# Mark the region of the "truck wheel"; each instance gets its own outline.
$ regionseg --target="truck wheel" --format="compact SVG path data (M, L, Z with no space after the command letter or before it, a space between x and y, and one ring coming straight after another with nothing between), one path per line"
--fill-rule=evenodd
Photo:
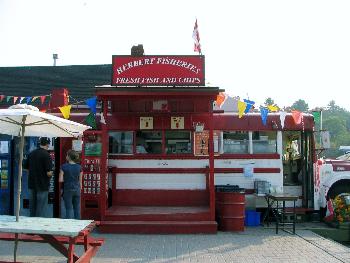
M350 180L341 180L332 185L332 186L328 192L327 196L327 200L329 200L329 198L333 199L337 196L343 193L349 193L350 195Z

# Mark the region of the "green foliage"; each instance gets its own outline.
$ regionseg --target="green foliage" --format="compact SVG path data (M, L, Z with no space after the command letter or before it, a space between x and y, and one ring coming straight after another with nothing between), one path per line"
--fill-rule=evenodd
M304 101L305 100L300 99L299 100L293 103L291 107L292 110L297 110L303 112L308 112L309 108L308 104Z
M328 130L330 133L331 148L326 150L323 155L328 158L333 158L339 156L343 154L343 152L339 151L339 146L344 145L350 145L350 112L343 108L337 105L333 99L325 109L318 108L314 111L318 111L322 110L322 130ZM285 110L289 111L295 109L307 113L313 113L309 109L308 104L304 100L300 99L293 103L292 106L286 108ZM316 133L316 138L315 136L317 146L315 147L319 147L319 133ZM315 130L318 131L320 130L320 123L315 123Z
M265 103L263 103L267 106L268 105L274 105L275 104L274 100L270 97L268 97L265 101Z
M326 157L336 157L344 153L339 150L339 146L344 145L350 145L350 112L343 108L342 108L334 103L336 102L332 100L328 105L328 108L322 112L323 125L323 129L330 131L331 148L325 152Z

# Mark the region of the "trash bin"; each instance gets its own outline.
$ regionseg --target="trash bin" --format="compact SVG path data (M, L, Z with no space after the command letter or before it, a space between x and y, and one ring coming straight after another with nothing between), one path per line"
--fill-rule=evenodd
M217 185L216 188L216 219L218 223L219 230L224 231L244 231L245 209L245 198L244 189L240 188L236 185Z

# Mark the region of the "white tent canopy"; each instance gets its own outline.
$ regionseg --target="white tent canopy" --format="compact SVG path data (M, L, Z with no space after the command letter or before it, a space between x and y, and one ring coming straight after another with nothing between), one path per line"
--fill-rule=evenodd
M91 128L91 127L71 121L49 114L40 112L36 107L24 104L18 104L6 109L0 109L0 134L5 134L14 136L18 136L21 138L19 147L20 151L18 173L18 186L17 201L16 222L19 218L19 213L21 189L22 165L23 158L24 138L25 136L42 137L77 137L82 135L84 131Z
M44 137L77 137L91 127L71 121L49 114L40 112L37 108L29 105L21 104L12 106L8 109L0 109L0 133L15 136L21 136L21 132L23 121L23 117L26 116L24 124L25 124L25 132L24 136Z

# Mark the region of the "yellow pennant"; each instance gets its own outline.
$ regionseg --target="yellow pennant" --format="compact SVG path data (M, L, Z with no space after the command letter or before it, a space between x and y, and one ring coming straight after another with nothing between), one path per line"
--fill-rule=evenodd
M275 105L268 105L267 107L270 112L277 112L279 109L279 107Z
M65 119L69 119L71 109L71 105L69 105L60 107L59 108L62 114Z
M239 100L238 103L238 108L239 118L242 118L243 115L247 105L246 104L246 103Z

